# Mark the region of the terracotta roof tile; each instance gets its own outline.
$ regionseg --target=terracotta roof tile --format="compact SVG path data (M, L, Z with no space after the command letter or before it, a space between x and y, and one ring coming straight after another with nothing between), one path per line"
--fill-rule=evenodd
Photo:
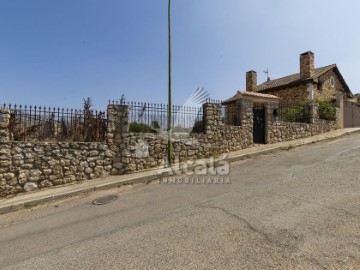
M227 103L238 100L239 99L242 97L252 97L259 98L272 99L279 100L280 98L276 96L268 94L259 93L255 92L249 92L243 91L245 92L239 91L234 95L234 96L224 101L223 103Z
M336 67L336 64L332 64L334 65L331 65L315 69L315 73L313 77L311 77L304 79L300 79L300 73L295 74L284 77L277 79L268 81L261 84L257 86L257 90L255 91L259 92L269 90L274 88L287 86L287 85L295 83L301 83L302 81L306 81L312 79L316 79L323 74L332 69Z

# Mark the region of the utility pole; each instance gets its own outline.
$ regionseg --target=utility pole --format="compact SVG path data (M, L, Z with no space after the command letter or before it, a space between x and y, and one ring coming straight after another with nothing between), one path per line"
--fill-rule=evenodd
M171 0L169 0L168 3L168 150L167 148L168 162L171 167L172 162L171 159L173 150L172 147L172 62L171 41Z

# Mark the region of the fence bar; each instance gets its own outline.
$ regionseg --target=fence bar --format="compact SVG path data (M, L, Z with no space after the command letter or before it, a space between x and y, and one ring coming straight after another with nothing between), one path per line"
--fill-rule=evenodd
M68 109L52 108L44 106L28 106L4 104L2 108L10 110L10 131L16 141L46 141L50 140L61 141L105 141L106 125L105 112L93 112L89 110L84 112Z

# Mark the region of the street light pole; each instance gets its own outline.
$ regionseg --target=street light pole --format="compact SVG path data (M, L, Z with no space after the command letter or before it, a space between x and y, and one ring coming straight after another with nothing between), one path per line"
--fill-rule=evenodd
M172 161L171 162L172 153L172 75L172 62L171 41L171 0L169 0L168 3L168 150L167 148L168 162L171 167Z

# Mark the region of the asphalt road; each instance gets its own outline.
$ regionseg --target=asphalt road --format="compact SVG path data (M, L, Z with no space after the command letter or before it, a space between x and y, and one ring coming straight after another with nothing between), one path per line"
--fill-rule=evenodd
M329 141L231 164L230 184L153 184L92 193L54 203L39 206L0 216L0 269L187 269L360 269L360 134L355 134L335 141ZM107 205L95 206L90 203L95 197L114 193L120 195L117 200Z

